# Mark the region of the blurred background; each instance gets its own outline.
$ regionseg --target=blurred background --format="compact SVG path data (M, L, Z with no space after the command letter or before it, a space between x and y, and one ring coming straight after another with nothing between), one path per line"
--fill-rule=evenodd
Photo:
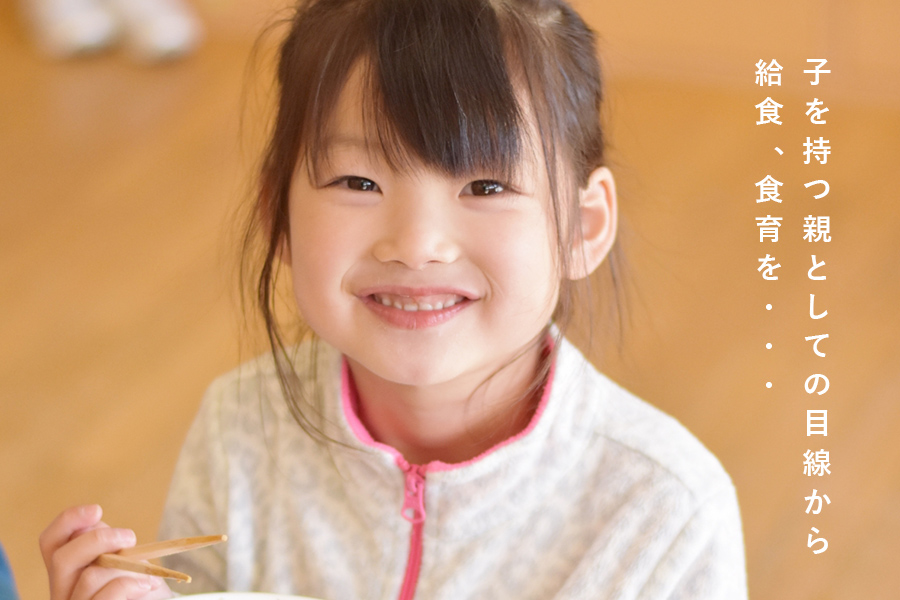
M626 387L677 418L719 457L737 486L743 514L751 597L793 599L896 598L900 583L900 512L894 509L900 494L900 314L900 218L895 181L900 173L900 5L892 0L719 2L712 0L582 0L575 5L600 34L602 59L607 71L610 162L620 187L627 300L622 338L608 332L600 316L590 344L584 329L572 336L601 368ZM101 503L107 523L136 529L139 541L153 540L174 461L203 391L211 379L262 349L240 309L236 263L239 232L268 113L270 44L250 60L252 44L283 0L197 0L193 6L206 34L199 48L178 60L147 64L116 47L89 57L53 61L41 54L13 2L0 2L0 541L7 548L23 599L49 596L36 537L62 508L77 503ZM832 242L803 242L802 222L806 215L830 216ZM828 164L804 164L802 145L807 136L830 139ZM803 453L828 449L831 474L820 478L803 475ZM778 244L760 243L755 219L769 214L784 217ZM755 85L757 61L782 65L782 87ZM759 181L769 174L781 182L782 203L757 204ZM758 104L769 96L781 104L781 125L758 125ZM806 436L806 412L828 409L828 436ZM803 383L813 373L827 374L831 388L822 396L808 396ZM778 281L765 281L756 269L766 253L776 256ZM814 97L824 102L826 125L812 125L804 112ZM809 58L828 59L819 87L809 86ZM803 184L821 178L831 183L829 196L815 201ZM813 488L832 500L818 515L805 513ZM828 550L815 556L806 544L812 526L828 541ZM825 282L807 279L812 253L825 262ZM805 337L827 333L818 358ZM809 319L810 293L827 318Z

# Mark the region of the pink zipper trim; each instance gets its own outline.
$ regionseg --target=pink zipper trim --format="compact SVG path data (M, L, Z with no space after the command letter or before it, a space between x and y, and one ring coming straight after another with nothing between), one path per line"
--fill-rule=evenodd
M401 513L404 518L412 524L409 553L403 582L398 600L413 600L415 593L420 570L423 551L423 532L426 515L424 501L426 465L411 465L401 457L397 461L398 466L405 472L404 504Z
M367 445L384 450L394 457L395 462L405 475L404 492L404 501L400 512L402 517L411 523L410 546L404 577L398 600L413 600L419 576L423 551L423 532L426 515L425 506L425 475L428 470L429 465L411 465L394 447L375 441L358 417L358 398L346 359L342 363L342 402L345 416L351 429L360 441Z
M555 373L555 360L551 365L541 399L535 413L527 427L518 434L491 448L482 454L466 462L453 464L433 461L425 465L412 465L393 447L374 440L359 418L358 413L358 397L346 358L343 358L341 368L341 401L344 414L350 428L359 440L369 446L388 452L405 475L404 500L401 515L412 525L408 558L403 582L398 600L414 600L419 575L423 551L423 533L426 516L424 497L425 491L425 476L428 471L447 471L464 467L480 461L490 454L527 436L537 425L547 405ZM553 339L548 334L546 352L551 352L553 345Z

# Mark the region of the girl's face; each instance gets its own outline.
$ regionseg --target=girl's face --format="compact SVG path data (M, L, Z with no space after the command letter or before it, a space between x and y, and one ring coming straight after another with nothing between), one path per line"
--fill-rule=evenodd
M533 341L548 323L558 299L559 275L555 266L556 244L548 184L538 147L533 148L515 181L496 181L489 172L456 179L423 167L403 173L392 170L374 148L369 147L363 121L361 76L359 70L347 80L328 132L329 160L324 161L317 181L311 181L305 163L297 166L290 193L290 262L296 299L302 316L317 335L380 379L402 385L425 386L471 381L477 385Z

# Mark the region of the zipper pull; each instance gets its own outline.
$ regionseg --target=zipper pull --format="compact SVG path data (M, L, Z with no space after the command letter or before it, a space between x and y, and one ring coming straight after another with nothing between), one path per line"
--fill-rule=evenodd
M426 516L424 501L425 479L426 466L422 465L411 465L405 461L397 462L405 474L404 499L404 503L401 512L402 517L413 524L424 523Z

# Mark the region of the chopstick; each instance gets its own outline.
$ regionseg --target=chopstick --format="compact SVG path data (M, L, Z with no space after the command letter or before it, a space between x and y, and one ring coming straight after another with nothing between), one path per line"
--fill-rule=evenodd
M189 575L160 566L143 561L179 553L214 544L227 540L227 536L222 535L202 536L170 540L145 544L123 549L115 553L102 554L94 562L97 566L112 568L177 580L188 583L192 580Z
M99 566L123 570L131 572L146 574L175 580L190 583L191 577L186 574L149 563L134 561L124 558L115 554L101 554L93 563Z
M227 536L223 535L203 536L185 538L149 543L123 549L117 552L117 555L138 560L144 560L171 555L218 543L227 540Z

